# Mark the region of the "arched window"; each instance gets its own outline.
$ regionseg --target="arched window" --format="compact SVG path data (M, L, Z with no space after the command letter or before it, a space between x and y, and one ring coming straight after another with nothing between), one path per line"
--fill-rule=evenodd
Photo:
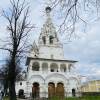
M53 39L54 37L53 36L49 36L49 40L50 44L53 44Z
M32 70L35 71L39 71L40 66L38 62L34 62L32 66Z
M43 63L42 66L42 70L45 72L49 71L48 70L48 63Z
M72 64L69 64L68 67L69 73L71 70Z
M60 67L61 72L66 72L66 64L61 64Z
M58 72L58 65L56 63L52 63L50 66L51 72Z
M44 44L46 44L46 37L44 36L42 37L43 43Z
M24 97L24 90L22 89L20 89L18 93L18 97L20 98Z

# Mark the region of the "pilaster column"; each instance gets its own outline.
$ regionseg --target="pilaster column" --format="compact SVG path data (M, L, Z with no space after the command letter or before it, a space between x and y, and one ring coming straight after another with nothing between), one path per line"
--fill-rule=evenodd
M68 62L66 65L66 71L67 73L69 69L68 68Z
M51 72L50 63L48 63L48 72Z
M55 89L57 87L57 83L53 83L55 84Z
M60 68L60 64L58 64L58 72L61 72Z
M42 72L42 62L40 62L40 72Z
M66 98L68 94L68 90L67 86L64 86L65 91L64 95L65 95Z
M56 94L57 85L58 84L54 82L55 86L55 92Z
M29 66L29 70L32 70L33 61L31 59Z
M27 78L27 79L31 76L32 72L32 66L30 64L28 67Z

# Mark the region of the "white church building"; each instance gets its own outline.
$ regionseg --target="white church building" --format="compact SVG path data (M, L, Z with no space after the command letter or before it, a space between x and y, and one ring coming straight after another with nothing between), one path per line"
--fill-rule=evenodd
M31 97L29 96L38 97L45 97L47 98L53 96L61 96L65 97L78 96L80 95L80 79L79 75L73 72L73 68L75 71L75 63L78 61L70 60L66 60L64 57L63 44L60 43L56 30L52 22L51 16L50 15L51 9L50 7L46 7L46 20L41 29L41 32L38 41L38 45L34 42L32 49L31 49L28 57L27 58L26 64L27 66L27 77L21 81L16 82L16 93L19 94L19 91L22 90L25 94L26 97Z

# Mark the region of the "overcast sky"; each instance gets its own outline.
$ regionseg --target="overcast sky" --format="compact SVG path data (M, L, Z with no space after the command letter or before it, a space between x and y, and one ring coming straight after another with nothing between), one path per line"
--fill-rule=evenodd
M80 61L76 64L76 68L79 73L84 76L90 76L99 78L100 76L100 20L96 20L96 21L91 20L88 22L90 22L87 26L86 31L83 31L83 25L79 23L77 25L76 33L77 33L79 38L73 39L72 42L68 42L66 43L62 40L65 38L61 38L61 42L64 43L64 50L65 58L67 59ZM32 40L29 42L33 43L34 39L37 39L39 35L40 31L41 28L45 20L45 16L44 10L46 6L44 2L41 0L28 0L29 3L30 1L30 7L31 11L30 15L30 19L35 26L36 28L32 31L30 40ZM2 17L0 17L0 38L5 39L6 33L5 28L6 30L6 22L4 18ZM8 9L10 3L9 0L2 0L2 2L0 2L0 12L3 9ZM0 59L1 60L3 60L4 56L2 55L6 54L4 52L0 52ZM52 18L54 21L55 27L56 25L56 18L55 20ZM83 17L85 18L86 17L83 13ZM3 63L0 61L0 66ZM92 15L91 19L93 17ZM54 11L52 14L53 15ZM90 14L89 16L91 16ZM1 54L2 53L4 54Z

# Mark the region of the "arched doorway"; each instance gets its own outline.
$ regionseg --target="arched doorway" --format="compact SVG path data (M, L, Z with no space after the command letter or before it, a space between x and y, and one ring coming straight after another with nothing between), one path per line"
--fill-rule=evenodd
M64 97L64 84L62 83L57 83L56 91L56 95L62 97Z
M39 96L40 87L39 89L39 83L35 82L34 84L33 82L32 93L32 97L34 98L38 98Z
M21 98L25 97L24 96L24 90L22 89L20 89L18 93L18 97Z
M51 81L48 85L48 97L52 97L55 96L55 84L52 82Z
M72 96L76 96L76 93L75 89L72 89Z

